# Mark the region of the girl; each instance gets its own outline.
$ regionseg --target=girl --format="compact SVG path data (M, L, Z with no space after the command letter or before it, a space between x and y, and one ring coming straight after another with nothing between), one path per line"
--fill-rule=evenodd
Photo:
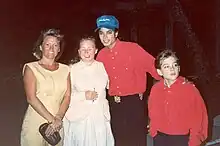
M64 146L114 146L114 140L111 129L110 124L110 118L109 107L108 102L106 98L106 88L108 84L108 76L102 63L95 60L95 55L97 51L95 44L95 39L92 37L85 37L80 40L78 52L80 59L80 61L70 66L71 70L71 86L72 90L70 106L66 114L64 122L64 132L65 130Z

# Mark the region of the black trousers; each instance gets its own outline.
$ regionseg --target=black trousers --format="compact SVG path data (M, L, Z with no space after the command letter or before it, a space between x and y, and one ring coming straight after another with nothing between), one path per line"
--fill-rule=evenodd
M164 133L158 132L158 133L154 138L154 146L188 146L189 139L189 135L169 135Z
M146 102L143 101L145 100L140 100L139 96L140 95L136 94L135 95L123 96L120 103L117 103L114 101L114 97L108 97L110 106L111 120L112 131L115 139L115 146L146 146L146 135L147 131L146 128L147 124L146 111Z

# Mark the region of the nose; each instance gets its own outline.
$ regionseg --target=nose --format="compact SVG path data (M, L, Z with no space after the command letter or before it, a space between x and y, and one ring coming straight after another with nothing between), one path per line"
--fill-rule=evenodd
M176 67L177 66L174 65L170 66L170 70L174 70Z
M103 36L103 39L107 39L107 35L105 33Z
M56 51L57 47L56 47L53 45L51 45L49 49L51 51Z

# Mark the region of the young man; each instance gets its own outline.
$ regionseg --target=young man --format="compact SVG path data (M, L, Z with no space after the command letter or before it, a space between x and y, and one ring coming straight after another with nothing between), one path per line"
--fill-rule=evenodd
M119 23L117 19L113 16L109 15L105 15L98 18L96 22L97 26L96 30L102 43L105 47L97 54L97 60L103 62L110 80L109 85L109 97L111 117L112 128L116 146L146 146L146 129L147 119L144 111L146 103L142 100L146 87L147 72L151 74L155 79L160 79L160 76L158 75L154 66L154 57L152 56L137 44L136 43L120 41L117 37L118 35Z
M157 69L158 74L164 78L153 86L150 95L148 103L148 107L150 122L150 133L154 138L154 146L199 146L207 137L208 121L206 108L203 100L199 92L195 86L191 83L185 83L183 77L179 76L180 70L179 61L176 55L170 50L165 50L158 55L155 61L155 65Z

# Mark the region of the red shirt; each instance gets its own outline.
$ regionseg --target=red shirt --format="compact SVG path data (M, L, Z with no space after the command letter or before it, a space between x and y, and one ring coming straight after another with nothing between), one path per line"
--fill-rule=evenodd
M146 78L147 80L146 72L149 72L154 78L159 79L160 79L159 75L158 75L154 66L154 57L152 56L137 44L136 43L128 42L117 40L115 46L111 49L107 48L103 48L98 54L97 56L97 60L103 62L104 65L107 72L109 76L110 81L109 84L109 94L112 95L116 95L123 96L146 92L145 91L146 89Z
M157 131L172 135L184 135L190 133L190 137L189 146L199 146L207 137L208 121L206 108L203 100L199 92L195 86L191 83L185 83L184 78L180 77L169 88L164 85L164 80L160 81L153 86L151 91L148 103L148 107L150 122L150 134L154 137L157 133Z

